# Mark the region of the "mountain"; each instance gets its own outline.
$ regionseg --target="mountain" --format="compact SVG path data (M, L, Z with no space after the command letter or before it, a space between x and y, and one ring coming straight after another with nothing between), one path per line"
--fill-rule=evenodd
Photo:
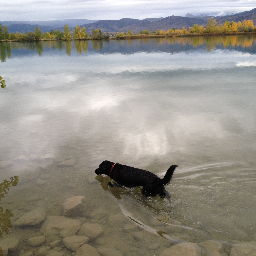
M95 20L79 19L64 19L66 20L62 20L42 21L0 21L1 25L6 25L8 28L9 33L15 32L25 33L30 31L34 31L35 27L38 26L43 33L45 32L49 32L56 29L63 31L64 24L65 26L67 23L70 28L73 28L78 25L80 26L82 25L91 23L96 22Z
M202 25L206 26L209 16L194 16L190 14L187 14L186 17L176 16L171 16L164 18L147 18L143 20L127 18L124 18L120 20L102 20L96 21L84 19L71 19L48 21L3 21L1 25L7 25L9 33L14 32L16 33L17 31L23 33L30 31L34 31L35 27L38 26L42 32L49 32L52 30L57 29L63 31L64 24L68 24L71 31L78 25L86 27L89 33L94 29L101 29L102 32L125 32L129 30L133 32L137 32L145 30L154 31L158 29L168 30L173 28L178 29L187 28L191 27L195 24ZM243 12L230 15L213 17L219 24L223 24L227 20L236 22L245 20L253 20L256 26L256 7L250 11Z
M160 19L156 21L152 21L149 19L140 20L138 19L131 19L127 18L119 20L101 20L94 23L88 24L84 24L84 25L89 33L93 29L101 29L102 32L121 32L130 30L136 32L143 30L155 31L158 29L168 30L173 28L177 29L185 27L187 28L196 24L202 25L206 23L203 19L183 17L179 16L172 16Z
M215 17L215 18L219 24L223 24L226 21L234 21L236 22L241 21L241 22L245 20L253 20L255 26L256 24L256 8L255 8L250 11L246 11L244 12L238 13L231 15Z
M195 24L207 26L207 21L210 16L194 16L190 14L187 14L186 17L176 16L170 16L165 18L153 19L148 18L143 20L135 19L129 19L129 18L118 20L102 20L92 23L82 25L86 27L88 32L91 32L92 29L100 29L104 32L124 32L130 30L134 32L138 32L144 30L155 31L158 29L168 30L173 28L178 29L182 29L183 27L187 28L191 27ZM256 26L256 8L249 11L243 12L231 15L213 17L219 24L223 24L227 20L236 22L245 20L253 20Z

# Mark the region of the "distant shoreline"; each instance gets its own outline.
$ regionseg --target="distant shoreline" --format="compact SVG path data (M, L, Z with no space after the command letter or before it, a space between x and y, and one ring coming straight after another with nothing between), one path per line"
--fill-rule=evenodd
M201 33L203 34L195 33L182 34L164 35L157 35L147 34L131 35L127 35L121 36L118 38L114 37L110 37L107 39L95 39L89 38L77 39L71 38L73 39L41 39L32 41L6 40L1 40L0 42L22 42L26 43L31 42L38 42L57 41L61 41L65 42L72 41L96 41L123 40L128 40L143 39L147 39L168 38L176 38L197 37L206 37L219 36L223 36L250 35L256 35L256 32L226 32L224 33Z

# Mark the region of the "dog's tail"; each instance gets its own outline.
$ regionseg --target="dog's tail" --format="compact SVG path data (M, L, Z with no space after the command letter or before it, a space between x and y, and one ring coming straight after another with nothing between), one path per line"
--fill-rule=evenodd
M176 165L172 165L167 171L163 179L162 180L162 184L165 185L169 183L176 168L177 167L179 166Z

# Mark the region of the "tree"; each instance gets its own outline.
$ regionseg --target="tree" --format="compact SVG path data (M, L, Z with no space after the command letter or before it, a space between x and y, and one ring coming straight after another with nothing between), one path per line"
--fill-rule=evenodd
M74 31L73 29L73 35L74 39L81 39L81 35L82 37L81 33L81 29L79 25L77 25L75 29Z
M85 39L87 38L86 28L84 27L82 28L81 37Z
M67 24L65 25L64 26L64 39L69 40L73 39L72 38L69 27L68 28L68 24Z
M96 29L95 31L93 28L92 33L91 39L95 40L99 40L103 39L103 37L102 33L100 29Z
M210 17L207 22L207 25L205 31L207 33L212 33L216 32L216 29L218 25L217 26L217 21L211 17Z
M6 25L4 25L3 30L3 34L4 40L8 40L9 36L9 34L8 29Z
M4 38L2 25L0 22L0 40L3 40Z
M10 33L9 36L9 40L16 40L16 36L15 33Z
M43 34L38 26L36 26L35 31L35 40L38 41L42 38Z
M27 41L34 41L35 39L35 33L31 31L32 32L29 32L25 33L25 38L23 38Z

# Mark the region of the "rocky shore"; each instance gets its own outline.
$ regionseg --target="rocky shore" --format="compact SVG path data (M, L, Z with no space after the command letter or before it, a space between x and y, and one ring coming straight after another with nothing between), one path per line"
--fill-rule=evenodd
M84 218L85 214L84 210L86 209L83 196L74 196L65 200L63 204L63 216L53 216L47 215L45 210L41 208L37 208L26 213L16 220L14 224L16 230L21 229L26 230L26 238L15 238L15 233L1 240L0 245L3 255L38 256L65 256L69 255L76 256L111 256L134 255L134 250L127 254L123 249L125 245L125 241L120 238L109 240L107 236L104 232L104 227L94 221L88 221ZM149 255L170 256L182 256L186 255L195 256L256 256L256 242L235 243L228 248L220 242L212 240L205 241L198 244L189 242L180 243L175 245L167 245L165 249L161 249L158 243L152 239L151 243L148 247ZM115 223L119 226L118 230L113 224L113 229L118 233L119 229L127 230L127 237L131 237L135 241L143 241L148 233L144 231L136 231L132 225L124 224L122 217L117 214L111 217L108 221ZM95 218L101 218L102 213L98 213ZM37 228L37 232L32 231Z

